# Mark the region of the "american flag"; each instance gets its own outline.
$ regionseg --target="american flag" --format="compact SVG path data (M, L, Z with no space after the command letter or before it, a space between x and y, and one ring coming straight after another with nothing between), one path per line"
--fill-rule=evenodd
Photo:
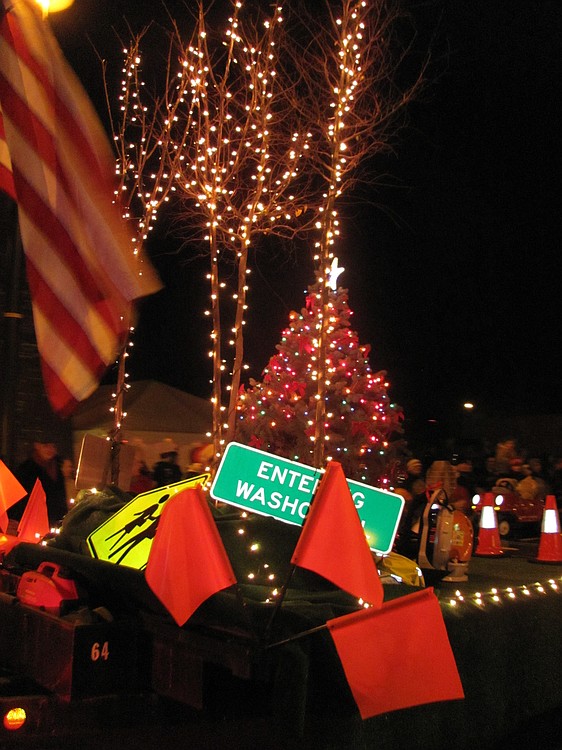
M94 392L106 368L115 361L130 325L132 300L156 292L161 284L148 261L139 266L125 222L114 200L114 163L109 143L92 103L62 53L55 38L33 0L0 0L0 187L17 200L21 237L26 259L27 277L31 294L34 322L46 391L54 410L62 416L69 416L76 404Z
M0 189L7 193L15 201L16 197L15 187L13 179L11 160L7 143L5 137L5 131L1 106L0 104Z

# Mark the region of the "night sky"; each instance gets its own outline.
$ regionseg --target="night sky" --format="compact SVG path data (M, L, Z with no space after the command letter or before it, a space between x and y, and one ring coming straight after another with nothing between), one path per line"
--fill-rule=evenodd
M428 85L422 95L408 107L409 126L400 132L394 155L374 161L373 173L385 176L358 201L340 210L342 238L336 252L346 270L340 280L349 291L349 302L361 343L371 345L371 366L388 371L393 399L402 405L409 423L443 418L460 411L465 400L472 400L484 414L562 413L560 390L560 228L561 123L559 99L562 41L562 4L557 0L430 0L425 3L405 3L419 28L418 49L431 45L432 55ZM132 379L154 378L204 397L210 395L209 331L202 311L207 305L206 264L188 261L189 252L159 237L149 248L167 288L143 304L129 369ZM69 59L96 103L101 101L101 73L94 49L119 66L120 48L109 27L123 28L123 17L139 29L157 13L158 3L138 0L115 2L76 0L72 9L51 19L54 30ZM260 255L250 278L250 306L253 311L247 326L247 360L258 379L288 321L289 310L303 307L305 289L313 280L311 264ZM179 19L183 13L181 2L169 2Z

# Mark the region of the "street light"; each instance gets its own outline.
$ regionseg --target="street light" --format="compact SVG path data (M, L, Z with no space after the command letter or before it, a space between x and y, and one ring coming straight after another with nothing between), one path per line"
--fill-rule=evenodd
M34 0L42 9L45 16L49 13L58 12L64 10L68 8L73 4L74 0Z

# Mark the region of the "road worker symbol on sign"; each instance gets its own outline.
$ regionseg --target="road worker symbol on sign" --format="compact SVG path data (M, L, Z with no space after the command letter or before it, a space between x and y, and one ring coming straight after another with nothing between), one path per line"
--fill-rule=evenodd
M146 509L134 514L134 518L113 534L106 538L108 542L113 536L118 536L117 540L111 544L112 552L107 556L110 560L122 551L122 553L119 558L113 561L120 564L126 556L138 545L144 540L151 540L154 538L160 515L160 506L164 504L170 497L170 493L164 493L157 502ZM115 545L122 541L122 544L115 549ZM134 534L135 529L139 529L138 533ZM148 521L149 525L145 526Z
M164 487L160 487L138 495L89 535L87 542L92 556L98 559L143 570L146 566L152 544L162 511L168 499L187 488L205 484L210 477L207 473Z

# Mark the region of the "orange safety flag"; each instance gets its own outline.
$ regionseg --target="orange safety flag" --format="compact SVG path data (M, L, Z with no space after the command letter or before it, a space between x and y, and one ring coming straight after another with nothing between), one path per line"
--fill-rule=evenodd
M148 261L139 266L126 225L114 200L115 164L106 134L84 89L63 56L48 23L33 0L0 0L0 186L16 200L35 328L46 392L54 411L65 417L96 389L105 370L113 363L125 340L131 320L131 301L158 290L161 285Z
M18 541L36 543L40 541L44 536L50 532L50 527L47 508L46 495L43 487L39 479L37 479L28 500L24 511L18 526Z
M0 531L6 531L9 521L7 514L7 510L27 494L27 491L7 467L1 459L0 462Z
M203 602L215 593L237 583L236 578L210 510L202 487L185 489L168 500L161 515L145 571L146 580L150 588L170 613L177 624L181 627Z
M365 609L327 621L327 626L335 645L349 685L363 719L384 713L427 703L465 698L463 689L439 604L432 587L384 603L380 609Z
M380 607L383 600L383 591L376 565L366 537L340 462L330 461L319 484L290 563L310 570L326 578L339 587L375 607Z

